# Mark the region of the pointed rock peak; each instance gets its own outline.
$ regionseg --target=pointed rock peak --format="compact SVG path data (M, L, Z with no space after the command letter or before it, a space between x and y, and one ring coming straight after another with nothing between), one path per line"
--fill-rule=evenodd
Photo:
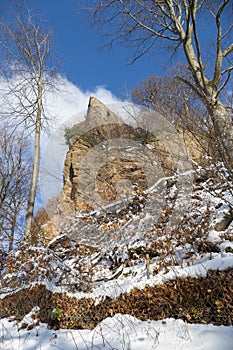
M93 128L106 124L113 124L117 123L119 124L123 124L123 120L119 117L112 111L103 103L96 98L92 96L93 97L90 97L85 123L87 128Z
M91 96L89 100L88 108L91 107L100 106L98 107L105 106L102 102L95 97L93 96Z

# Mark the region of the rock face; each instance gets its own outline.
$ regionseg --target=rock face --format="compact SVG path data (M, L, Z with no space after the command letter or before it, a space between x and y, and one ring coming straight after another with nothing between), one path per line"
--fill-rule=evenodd
M116 114L111 111L102 103L91 96L85 121L75 126L78 134L69 141L69 150L66 157L64 171L64 184L63 193L65 197L70 199L73 203L75 212L79 211L86 212L120 199L120 195L128 195L133 194L135 187L145 190L148 186L148 178L152 185L152 167L147 162L151 163L151 159L148 159L148 154L153 155L143 144L147 136L143 129L135 128L123 122Z
M189 158L189 151L192 158L199 157L200 152L192 139L188 137L189 145L180 155L181 134L165 130L165 126L157 132L149 132L148 128L136 127L127 124L113 112L95 98L91 96L85 120L73 126L71 136L69 140L69 149L65 158L64 173L64 184L62 192L55 198L49 200L44 211L39 212L34 225L35 240L41 239L44 244L63 232L63 228L67 225L68 219L76 217L78 213L85 213L107 207L113 203L133 198L143 193L162 177L172 175L176 169L177 164L174 158L180 159L185 157ZM185 159L186 169L188 163Z

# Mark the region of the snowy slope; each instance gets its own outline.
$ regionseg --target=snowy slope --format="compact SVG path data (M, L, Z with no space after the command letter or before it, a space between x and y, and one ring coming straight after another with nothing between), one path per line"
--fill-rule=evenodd
M210 186L210 180L195 187L188 204L183 197L179 197L183 210L177 226L181 231L168 226L166 221L159 221L170 217L169 212L162 209L155 226L153 219L153 201L149 203L144 214L142 210L137 213L129 212L128 224L113 229L113 234L120 233L114 241L110 231L110 245L102 244L94 248L89 246L94 242L91 237L85 237L87 245L72 241L72 231L76 230L76 226L68 228L67 237L59 237L50 243L49 248L23 246L9 256L7 268L2 273L0 297L3 301L6 296L33 285L44 284L49 291L69 294L77 299L92 297L96 305L108 297L115 299L122 293L127 293L135 287L142 290L146 285L154 286L163 284L167 281L182 277L206 277L208 271L213 270L223 271L233 267L233 226L232 222L223 232L215 230L216 225L222 220L225 212L229 212L233 195L226 188L232 188L232 184L225 184L222 188ZM93 330L82 329L50 330L46 324L40 323L33 316L35 310L18 322L4 318L0 320L0 350L46 350L50 349L71 350L75 349L112 350L147 350L152 349L165 350L233 350L233 326L214 326L210 324L190 324L170 318L158 321L141 321L129 315L117 314L100 322ZM176 189L173 185L167 195L167 202L174 211L179 214L178 207L178 199L173 206L173 195ZM97 213L92 213L88 220L94 220L93 228L104 225L98 221L102 217ZM116 225L115 218L111 215L107 227ZM232 309L227 309L230 320ZM153 253L148 261L148 253ZM218 295L214 300L218 302Z

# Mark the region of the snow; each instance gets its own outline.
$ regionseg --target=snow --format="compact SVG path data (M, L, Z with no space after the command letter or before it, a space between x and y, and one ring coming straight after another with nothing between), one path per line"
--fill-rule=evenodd
M124 315L118 314L111 318L108 318L103 321L93 330L49 330L46 324L40 324L31 330L23 329L19 330L16 321L11 322L7 319L0 320L0 349L9 350L50 350L54 349L67 350L89 350L150 350L154 349L159 350L232 350L233 336L233 327L192 324L188 324L180 320L171 319L167 319L160 321L141 321L129 315Z
M39 311L39 307L34 307L30 313L24 317L22 321L17 322L9 318L0 319L0 350L50 350L54 349L67 350L168 350L232 350L233 338L233 326L215 326L211 324L189 324L181 320L176 320L171 318L158 321L142 321L130 315L124 315L118 314L111 318L104 319L94 330L77 330L67 329L53 330L48 328L47 324L37 323L37 319L33 316ZM205 276L208 270L222 270L233 266L233 258L232 254L227 254L215 253L210 261L209 253L200 258L193 265L181 268L180 266L173 266L167 274L162 274L146 279L146 272L143 264L135 266L136 275L118 278L117 281L110 281L99 287L92 293L80 293L77 297L92 295L97 303L106 295L116 296L123 292L131 289L135 286L142 289L146 284L155 285L177 277L194 276ZM35 327L28 330L27 325L32 325Z
M106 298L107 296L114 299L118 297L122 293L127 293L135 288L142 289L147 285L153 286L164 283L170 280L174 280L179 277L206 277L208 270L225 270L233 267L233 255L230 253L208 253L198 258L196 262L194 260L191 266L174 266L168 267L169 272L165 273L162 271L153 277L152 273L154 265L152 263L149 269L150 273L150 277L148 280L145 263L143 263L123 269L123 274L116 279L102 283L102 284L94 286L93 292L85 293L86 292L66 293L71 296L75 296L77 299L86 298L95 298L96 304ZM50 284L45 287L53 292L60 291ZM123 276L129 274L129 277Z
M181 320L167 319L156 321L142 321L131 316L118 314L111 318L104 319L94 330L74 330L70 329L56 330L49 329L47 324L41 324L35 316L39 309L35 308L19 322L9 319L0 319L0 350L46 350L50 349L71 350L75 349L82 350L86 349L101 350L147 350L152 349L165 350L233 350L233 326L215 326L211 324L188 324ZM199 218L206 213L207 204L210 204L210 221L207 236L201 238L218 245L219 252L204 253L194 249L190 243L176 246L176 236L173 243L176 247L175 258L167 267L154 274L158 265L156 258L151 260L150 266L146 266L146 261L138 259L136 264L128 266L123 263L113 273L109 267L108 253L112 251L110 246L101 246L102 251L106 253L99 264L100 252L94 252L91 258L79 256L87 270L89 261L96 262L96 270L91 282L92 292L83 291L73 292L67 290L67 294L79 298L93 298L96 305L107 297L115 298L121 294L129 292L134 288L143 289L146 285L155 286L180 277L206 277L208 270L225 270L233 267L233 254L229 252L233 247L233 243L231 239L233 223L224 231L219 232L214 229L215 224L220 221L224 213L229 210L229 197L227 203L223 197L219 198L204 187L200 190L196 188L195 193L200 203L196 212L197 218L193 225L199 225ZM73 256L62 259L59 255L59 251L37 247L31 247L35 254L30 254L35 272L46 268L53 274L51 279L42 278L39 282L52 292L65 292L65 286L57 283L66 271L70 271L69 282L79 278L76 269L77 257ZM143 217L132 215L126 223L121 228L121 232L124 239L123 243L119 241L114 257L121 257L123 262L127 257L123 248L127 241L130 247L142 246L143 237L138 234L139 240L135 238L138 229L143 231L150 228L150 223L154 220L153 211L146 210ZM3 281L24 273L28 274L28 261L24 261L17 271L3 276ZM191 212L195 211L195 199L191 199L192 203L188 206L183 194L179 199ZM180 190L175 183L170 189L169 199L175 199ZM0 299L14 292L12 288L1 288ZM32 286L38 283L38 279L31 283L29 278L19 289L28 287L27 282ZM23 254L18 250L15 254L16 260L20 260ZM50 247L63 236L59 236L50 242ZM148 195L157 189L154 184L148 191ZM104 207L109 211L116 203ZM94 211L88 215L98 216L98 211ZM76 220L84 218L84 214L80 213ZM185 252L192 252L191 256L185 257ZM201 237L196 237L197 243ZM162 178L163 181L171 178ZM183 175L191 175L189 172ZM130 230L133 235L133 241Z

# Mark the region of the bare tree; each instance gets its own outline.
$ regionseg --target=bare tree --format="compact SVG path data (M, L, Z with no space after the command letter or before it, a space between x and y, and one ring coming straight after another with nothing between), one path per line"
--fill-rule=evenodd
M177 68L173 73L170 71L168 76L163 77L159 76L151 76L141 81L139 85L132 90L132 101L138 104L154 109L168 120L182 137L185 145L189 144L188 140L193 140L192 147L196 144L196 151L199 150L202 154L202 160L206 159L203 163L207 164L207 158L210 161L214 159L222 160L229 170L231 166L228 162L228 156L225 157L225 152L224 147L216 147L216 140L219 135L216 135L212 121L207 118L208 112L205 106L199 98L195 91L188 85L179 79L177 79Z
M164 77L158 76L150 76L141 81L138 86L133 89L131 95L133 102L143 105L149 108L152 108L164 116L175 125L183 125L184 128L187 128L194 124L196 128L207 130L208 126L206 123L205 117L207 110L193 89L182 81L176 78L177 76L177 69L173 74L171 73Z
M207 176L215 179L214 181L224 188L232 197L232 187L231 185L233 177L232 163L228 159L228 150L225 149L223 139L217 134L212 125L206 117L208 111L193 90L181 80L177 80L175 76L168 75L170 77L160 77L152 76L145 79L135 88L132 91L132 100L137 103L154 109L171 121L171 122L177 130L179 134L182 132L183 142L187 148L191 145L192 152L198 154L198 150L202 156L197 160L199 171L201 165L203 168L200 174L196 173L198 181ZM232 204L226 196L224 191L220 192L218 186L210 186L205 189L214 196L221 199L230 209L230 214L232 211ZM226 105L229 111L231 111L231 97L228 92L228 100Z
M19 239L22 232L21 227L23 227L23 217L25 212L29 189L28 188L28 184L30 180L30 158L28 155L28 144L21 133L21 136L7 132L6 128L1 127L0 130L0 222L1 244L8 252L12 250L17 237Z
M31 175L30 186L26 216L26 220L25 237L29 238L34 213L34 209L40 161L40 147L41 131L43 126L47 127L48 119L44 107L44 103L47 91L54 88L54 61L51 55L51 32L45 28L45 23L41 20L39 16L16 2L15 10L16 14L12 23L2 21L1 25L2 33L1 45L6 59L4 63L3 69L10 93L4 98L9 102L7 113L5 112L14 127L23 127L34 133L34 140L33 163Z
M160 43L169 42L171 46L167 49L174 53L181 48L192 76L191 81L184 74L179 78L193 89L206 107L217 132L222 136L226 147L232 151L232 142L233 136L232 121L221 99L221 93L229 82L233 68L232 62L233 48L232 35L233 31L232 18L232 0L218 0L214 1L202 0L122 0L103 1L96 0L93 6L94 10L94 22L102 25L106 24L109 32L113 28L114 32L107 34L111 44L115 41L126 44L134 49L133 62L144 55ZM201 23L203 19L208 22L213 34L209 39L209 44L203 44L200 32L202 30ZM232 155L230 151L229 156L232 160Z

